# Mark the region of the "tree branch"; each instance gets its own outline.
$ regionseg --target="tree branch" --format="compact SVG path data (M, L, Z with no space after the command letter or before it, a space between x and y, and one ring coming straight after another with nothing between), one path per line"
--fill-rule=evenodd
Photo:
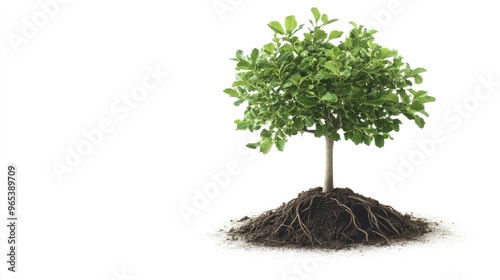
M331 126L332 127L334 127L333 119L333 115L330 113L328 113L326 119L329 123Z
M339 113L338 116L338 123L337 130L338 130L342 128L342 117Z
M310 130L306 127L304 127L303 131L309 133L314 133L317 131L315 130Z

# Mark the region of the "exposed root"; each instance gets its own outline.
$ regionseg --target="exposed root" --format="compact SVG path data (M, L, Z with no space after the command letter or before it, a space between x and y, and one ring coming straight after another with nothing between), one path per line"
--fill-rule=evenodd
M248 241L271 246L288 246L341 248L351 244L361 243L370 244L390 244L390 240L411 239L428 232L428 226L424 221L415 219L408 215L403 215L389 206L383 205L373 199L356 194L349 189L336 189L330 193L323 193L320 187L301 193L298 197L283 205L273 210L268 211L255 218L249 219L241 226L231 230L229 234L242 237Z
M358 226L359 223L357 218L350 208L348 207L344 204L340 203L337 199L333 198L329 198L335 201L338 205L345 209L346 212L349 213L349 214L351 218L348 225L342 230L342 234L346 230L353 224L357 230L358 230L365 234L366 238L365 240L368 242L369 240L369 236L367 232L362 229Z

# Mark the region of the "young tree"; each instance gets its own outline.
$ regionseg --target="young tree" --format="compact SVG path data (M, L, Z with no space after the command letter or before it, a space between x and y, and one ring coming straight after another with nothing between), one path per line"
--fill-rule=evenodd
M426 91L413 89L413 85L422 83L421 73L427 71L423 68L411 68L409 64L404 62L398 52L381 46L374 42L375 30L368 30L361 25L349 22L354 28L342 39L343 31L334 30L327 32L326 27L337 20L320 13L317 8L311 8L314 19L309 21L311 25L300 38L298 35L305 25L298 25L294 16L287 16L283 25L277 21L272 21L268 25L275 33L272 41L259 49L253 49L250 55L245 55L240 49L236 53L237 69L236 79L230 88L223 91L236 99L235 106L246 104L244 118L235 121L238 130L260 131L261 142L247 144L249 148L259 148L262 153L267 154L274 144L279 151L283 151L288 137L304 133L313 133L315 137L324 137L326 141L326 165L323 192L329 192L334 189L333 176L333 144L342 138L353 141L357 145L363 143L369 146L373 141L377 147L383 147L385 139L392 139L391 132L399 130L401 124L400 115L412 120L421 128L426 124L421 116L428 116L423 103L435 101Z

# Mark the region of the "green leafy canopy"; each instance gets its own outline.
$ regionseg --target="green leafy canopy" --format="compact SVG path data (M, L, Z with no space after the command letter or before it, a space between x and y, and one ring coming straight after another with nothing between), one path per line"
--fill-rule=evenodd
M306 132L313 133L317 137L328 136L337 141L342 137L357 144L363 143L369 146L373 141L377 147L383 147L385 139L391 139L391 132L398 131L401 123L400 115L412 120L421 128L425 126L424 116L428 116L425 110L425 103L436 101L426 91L413 89L414 85L422 83L421 73L426 72L424 68L411 69L409 64L404 62L398 52L381 46L374 42L375 30L368 30L362 26L351 22L353 28L344 36L343 31L333 30L327 31L327 26L337 21L313 8L312 13L315 20L310 20L310 26L304 31L304 24L298 25L294 16L286 17L284 24L274 20L267 25L275 32L272 41L260 48L254 48L248 56L239 49L236 53L236 79L230 88L223 91L236 99L235 106L246 105L244 117L235 121L239 130L260 131L261 141L246 145L251 148L260 148L261 152L268 153L274 144L279 151L283 150L288 137Z

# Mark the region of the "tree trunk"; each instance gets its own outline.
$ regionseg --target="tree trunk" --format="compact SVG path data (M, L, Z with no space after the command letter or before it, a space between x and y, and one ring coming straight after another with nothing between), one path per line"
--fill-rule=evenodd
M333 178L333 152L334 140L330 137L329 136L325 136L326 142L326 151L325 172L325 179L323 188L323 192L329 192L333 191L334 187Z

